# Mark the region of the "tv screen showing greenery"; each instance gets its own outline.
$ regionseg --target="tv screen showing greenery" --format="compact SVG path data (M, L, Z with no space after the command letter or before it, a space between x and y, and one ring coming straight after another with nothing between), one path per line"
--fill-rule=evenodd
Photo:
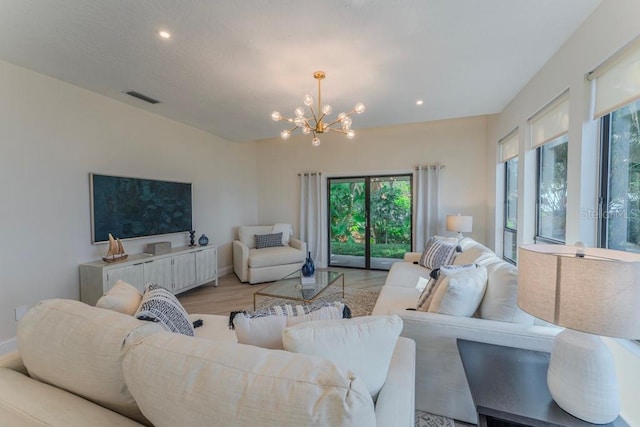
M137 178L90 174L92 231L92 243L107 241L109 233L115 238L125 239L182 232L192 230L192 184Z

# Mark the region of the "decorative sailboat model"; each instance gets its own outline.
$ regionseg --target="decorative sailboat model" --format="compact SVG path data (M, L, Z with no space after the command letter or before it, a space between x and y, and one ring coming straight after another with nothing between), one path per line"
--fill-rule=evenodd
M109 232L109 245L108 250L106 256L102 257L104 261L109 263L121 261L126 260L128 256L125 252L122 244L119 239L114 239L112 235Z

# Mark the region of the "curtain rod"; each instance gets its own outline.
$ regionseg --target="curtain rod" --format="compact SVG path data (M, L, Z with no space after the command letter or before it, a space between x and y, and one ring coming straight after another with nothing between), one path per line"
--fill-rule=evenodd
M437 169L435 168L444 169L445 167L445 165L437 163L436 164L424 165L420 165L415 167L414 170L425 169Z
M306 176L321 175L321 172L310 172L306 173L298 173L298 176Z

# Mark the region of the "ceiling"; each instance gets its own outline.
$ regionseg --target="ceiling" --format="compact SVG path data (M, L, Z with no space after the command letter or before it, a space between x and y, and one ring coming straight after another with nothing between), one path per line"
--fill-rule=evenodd
M322 99L333 106L334 114L351 109L359 100L367 106L366 113L353 117L353 129L358 129L495 113L500 112L602 1L598 0L253 0L56 0L0 0L0 59L37 71L148 111L197 127L231 141L245 141L276 137L287 126L270 120L273 109L291 117L305 94L318 95L313 71L324 70L327 76L322 83ZM131 89L162 101L154 106L123 94ZM158 30L168 30L173 36L167 40L158 37ZM415 105L418 99L425 100L422 106Z

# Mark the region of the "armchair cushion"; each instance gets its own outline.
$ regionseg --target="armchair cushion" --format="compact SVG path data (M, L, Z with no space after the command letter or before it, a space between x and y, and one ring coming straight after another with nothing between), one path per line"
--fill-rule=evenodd
M300 262L304 262L305 255L302 251L286 246L281 246L277 247L274 247L259 249L254 248L249 250L249 255L248 264L250 268L257 268L278 265L290 264Z

